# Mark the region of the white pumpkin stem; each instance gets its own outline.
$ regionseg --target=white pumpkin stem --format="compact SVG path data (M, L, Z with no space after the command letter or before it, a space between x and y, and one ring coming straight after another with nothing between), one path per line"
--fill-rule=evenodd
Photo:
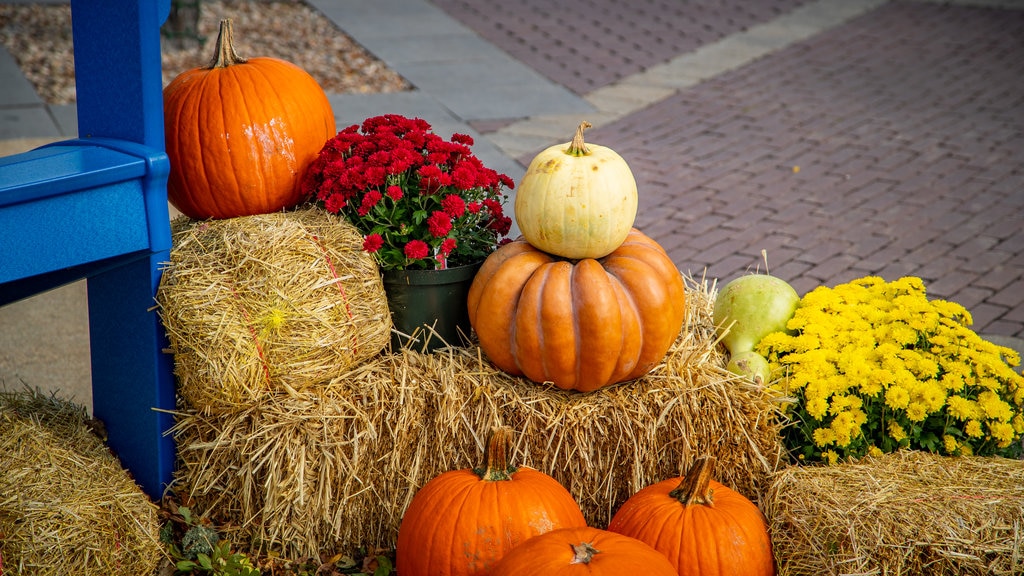
M505 426L492 429L487 443L485 457L486 469L476 471L483 481L496 481L511 480L511 475L518 469L508 463L512 444L512 428Z
M678 486L668 494L678 500L685 506L696 505L713 506L713 489L709 488L716 459L712 456L702 456L697 458Z
M213 58L207 68L212 69L225 68L237 64L245 63L247 60L239 56L236 52L234 46L232 20L229 18L220 20L220 26L216 46L216 50Z
M590 543L586 542L572 545L574 556L570 564L589 564L593 558L594 555L601 552Z
M590 151L584 140L584 130L593 126L590 122L584 120L579 125L576 130L575 134L566 151L566 153L572 156L579 156L588 155Z

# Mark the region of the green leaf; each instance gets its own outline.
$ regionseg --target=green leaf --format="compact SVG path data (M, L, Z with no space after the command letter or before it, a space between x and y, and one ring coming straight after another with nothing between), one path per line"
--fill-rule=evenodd
M382 555L378 555L377 558L378 565L375 571L373 576L389 576L392 571L392 565L390 561L386 556Z

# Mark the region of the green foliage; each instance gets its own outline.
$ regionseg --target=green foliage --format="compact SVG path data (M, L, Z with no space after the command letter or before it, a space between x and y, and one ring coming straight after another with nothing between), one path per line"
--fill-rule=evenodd
M260 576L260 572L244 554L232 551L230 542L221 539L219 534L206 519L194 517L187 506L178 506L176 514L162 526L160 533L161 540L167 547L171 557L175 562L175 575L247 576Z

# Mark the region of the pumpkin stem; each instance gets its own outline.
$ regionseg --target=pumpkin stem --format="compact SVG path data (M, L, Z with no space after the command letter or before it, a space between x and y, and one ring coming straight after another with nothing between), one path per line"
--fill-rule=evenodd
M486 468L475 471L483 481L496 481L511 480L511 476L518 468L509 464L509 454L512 444L512 428L505 426L492 429L487 445L485 454Z
M589 564L593 558L594 555L600 553L600 550L596 549L591 543L585 542L572 545L574 556L570 564Z
M712 475L716 459L711 456L702 456L697 458L678 486L668 494L678 500L685 506L696 505L713 506L713 489L708 488Z
M579 125L576 130L575 134L566 151L566 153L572 156L582 156L591 153L584 140L584 130L593 126L590 122L584 120Z
M226 68L232 65L245 63L247 60L239 56L236 52L234 46L232 20L228 18L220 20L220 26L216 46L216 51L213 58L208 66L208 69Z

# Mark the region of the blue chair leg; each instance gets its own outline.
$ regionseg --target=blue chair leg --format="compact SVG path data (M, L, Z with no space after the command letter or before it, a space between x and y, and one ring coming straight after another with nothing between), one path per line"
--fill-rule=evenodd
M88 292L94 415L106 425L109 445L145 492L157 502L171 481L175 462L175 445L167 432L173 424L173 415L153 409L172 410L176 407L172 356L163 352L168 346L164 329L156 311L154 298L160 277L160 264L169 260L168 252L164 251L88 278Z

